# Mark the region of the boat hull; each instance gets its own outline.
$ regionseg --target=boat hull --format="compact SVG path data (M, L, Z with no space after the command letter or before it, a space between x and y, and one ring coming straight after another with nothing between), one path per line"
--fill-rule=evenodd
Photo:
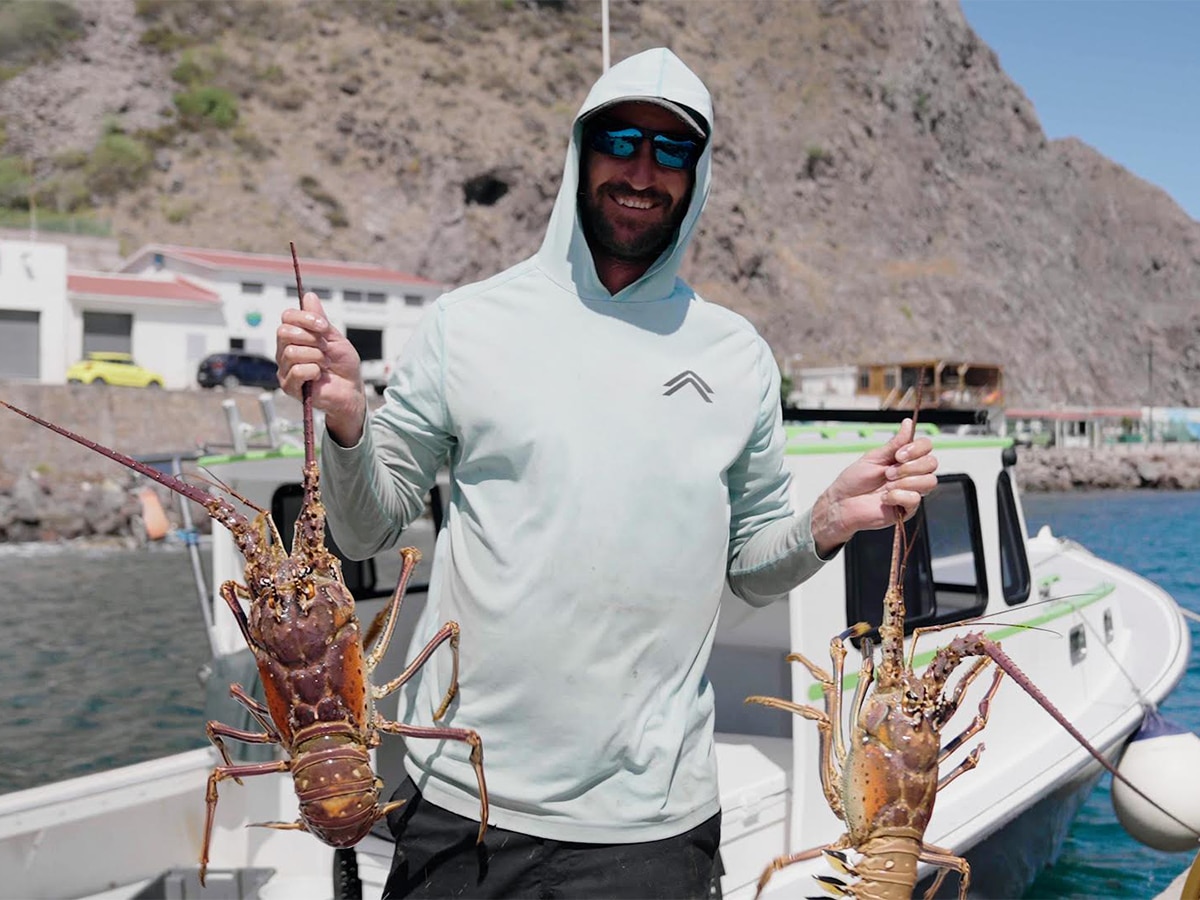
M1061 852L1072 821L1103 774L1099 766L1093 766L1086 772L1062 785L962 855L970 863L972 883L969 897L981 900L1007 900L1023 896L1042 871L1054 864ZM935 897L957 899L959 887L956 875L950 874ZM919 882L913 896L923 896L932 882L930 876Z

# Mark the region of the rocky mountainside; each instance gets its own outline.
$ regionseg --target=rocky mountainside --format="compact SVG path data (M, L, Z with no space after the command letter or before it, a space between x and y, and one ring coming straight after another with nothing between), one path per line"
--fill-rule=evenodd
M1166 195L1077 140L1047 141L1033 106L966 22L957 3L770 0L659 2L611 1L613 59L650 47L669 45L708 82L716 103L715 188L684 273L705 297L743 312L760 327L780 359L815 365L939 356L1004 364L1010 402L1147 403L1200 406L1200 226ZM31 161L41 204L86 211L111 222L126 251L151 240L279 253L294 238L306 256L373 260L458 284L495 272L537 249L556 192L569 123L601 66L599 0L467 0L463 2L70 0L80 15L80 34L0 83L0 154ZM122 147L126 164L114 176L104 165Z

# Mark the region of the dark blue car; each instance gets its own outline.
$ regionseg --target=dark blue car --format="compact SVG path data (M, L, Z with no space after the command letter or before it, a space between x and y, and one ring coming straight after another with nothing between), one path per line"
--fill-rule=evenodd
M202 387L211 388L219 385L228 388L244 385L270 390L279 388L276 360L265 357L239 351L210 354L201 362L197 374L197 381Z

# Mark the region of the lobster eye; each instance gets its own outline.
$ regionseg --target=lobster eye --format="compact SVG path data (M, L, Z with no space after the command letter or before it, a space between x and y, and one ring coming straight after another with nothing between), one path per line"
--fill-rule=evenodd
M260 587L265 588L271 587L272 583L272 579L268 576L262 576L259 581Z

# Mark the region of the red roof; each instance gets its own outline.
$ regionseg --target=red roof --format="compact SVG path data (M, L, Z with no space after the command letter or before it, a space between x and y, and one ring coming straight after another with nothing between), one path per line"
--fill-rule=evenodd
M153 279L141 277L100 274L68 274L68 290L74 293L156 299L178 300L220 304L219 295L200 286L185 277L176 275L169 279Z
M135 253L135 258L150 253L159 253L210 268L292 275L293 265L291 256L259 254L235 251L214 250L167 245L148 245ZM411 274L368 263L354 263L304 258L300 256L301 271L307 283L323 278L344 278L418 285L434 285L438 283Z

